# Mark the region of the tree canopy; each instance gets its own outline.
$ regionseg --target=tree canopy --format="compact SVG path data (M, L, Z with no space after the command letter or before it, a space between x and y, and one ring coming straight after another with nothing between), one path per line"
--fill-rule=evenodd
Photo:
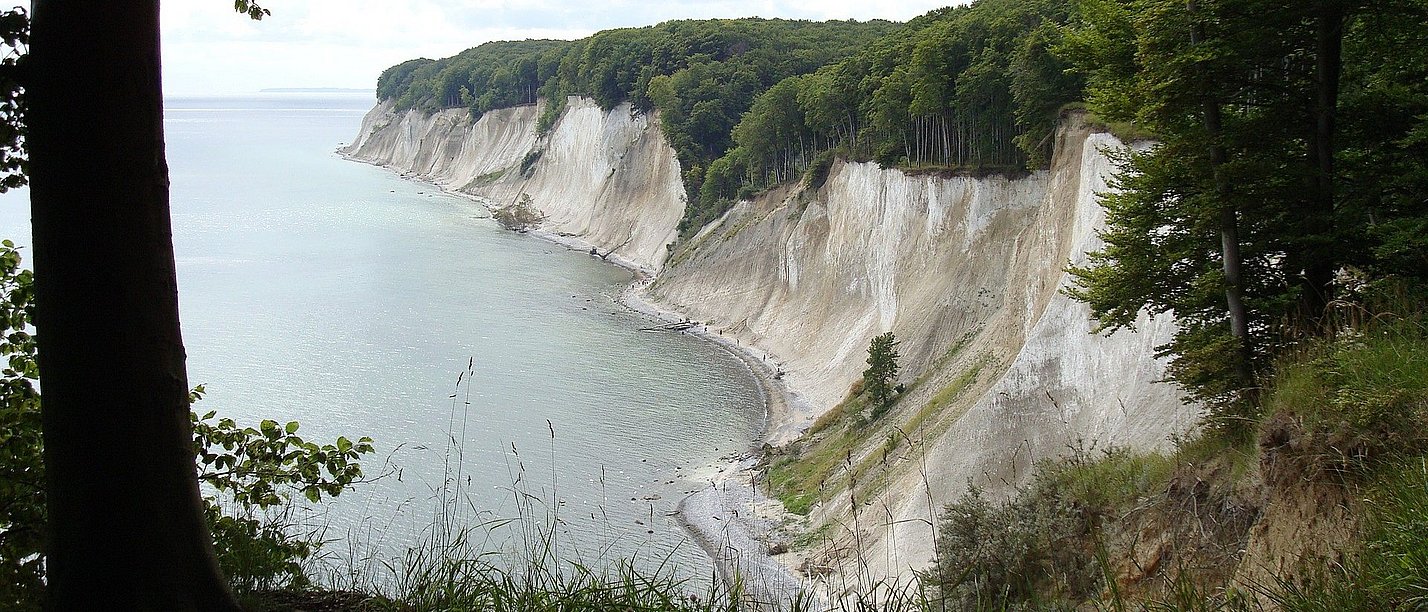
M1104 248L1092 254L1090 264L1072 270L1077 283L1071 294L1089 303L1106 329L1130 326L1140 310L1173 314L1180 326L1174 341L1161 350L1172 359L1171 376L1229 420L1252 408L1256 374L1263 375L1277 356L1305 336L1332 330L1335 311L1364 299L1387 282L1421 286L1428 268L1428 46L1428 3L1418 0L1288 2L1272 0L1080 0L1060 50L1089 81L1085 96L1092 111L1111 121L1133 122L1156 135L1154 147L1123 156L1114 192L1102 198L1108 217Z
M803 176L820 154L830 151L857 160L875 160L885 166L1019 173L1048 163L1060 107L1080 99L1083 78L1067 72L1070 64L1051 52L1070 13L1065 3L1049 1L982 0L973 4L933 11L868 44L851 57L808 74L790 77L761 93L732 132L734 147L709 166L686 219L686 229L696 229L727 209L730 202L769 185Z
M845 58L876 39L901 27L888 21L838 21L816 22L778 19L676 20L648 27L605 30L579 41L528 41L487 43L442 60L414 59L387 69L378 80L378 99L392 100L398 110L414 108L427 112L448 108L469 108L474 118L493 109L533 103L541 96L549 101L538 128L547 131L561 112L567 95L587 95L607 110L628 101L637 113L659 109L662 129L680 160L691 199L698 198L706 169L733 146L733 128L758 95L786 78L804 74Z

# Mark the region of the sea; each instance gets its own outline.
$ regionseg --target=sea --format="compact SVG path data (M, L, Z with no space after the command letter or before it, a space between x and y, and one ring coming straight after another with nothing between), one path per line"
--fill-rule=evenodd
M571 564L610 569L619 563L682 577L709 576L713 566L673 516L680 498L709 484L714 465L747 450L763 426L764 404L755 380L742 362L716 345L677 333L640 331L655 324L618 303L632 274L591 256L500 228L477 202L335 154L336 147L355 138L363 115L374 103L370 93L267 93L243 96L170 98L165 100L165 124L182 325L190 382L207 390L195 409L255 426L263 419L300 422L299 435L317 443L370 436L378 450L362 460L365 480L339 498L313 506L299 502L289 520L327 540L316 574L357 571L359 581L392 582L413 548L462 530L472 551L492 553L488 560L519 564L533 545ZM28 194L23 188L0 196L0 236L29 245Z

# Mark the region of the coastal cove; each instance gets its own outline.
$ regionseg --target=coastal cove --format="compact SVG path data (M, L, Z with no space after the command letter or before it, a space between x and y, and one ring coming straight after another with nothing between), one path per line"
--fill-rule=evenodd
M786 551L789 539L799 534L805 522L765 494L760 483L767 448L789 444L807 429L814 408L808 400L782 380L784 366L778 357L726 335L704 322L691 320L675 306L662 303L649 293L656 271L613 250L601 253L601 247L572 234L537 228L513 232L563 247L571 252L590 256L630 272L634 276L619 294L617 302L631 314L653 322L639 331L660 334L674 334L696 338L742 362L758 393L763 413L757 433L744 452L726 456L696 472L702 486L679 497L675 511L670 513L714 565L714 573L727 585L739 584L754 601L793 601L811 587L792 565L798 557L777 557L771 552L776 545ZM339 152L348 160L372 164L452 197L466 198L493 212L503 204L489 198L456 190L391 164L373 163L339 147Z
M621 304L631 273L596 258L499 229L478 203L334 154L333 147L350 138L373 101L366 95L264 94L260 96L167 100L166 116L182 318L191 380L208 391L196 408L254 426L260 419L297 420L309 441L371 435L379 452L363 465L371 480L301 520L326 530L329 551L375 573L422 538L440 513L439 492L459 479L462 525L478 528L508 519L523 519L491 532L485 546L495 551L518 543L522 531L555 525L561 557L593 565L631 557L639 567L706 579L714 568L673 514L681 498L708 485L718 466L747 452L763 428L765 402L748 365L721 347L681 334L639 332L655 323ZM2 230L22 246L28 244L26 193L6 194ZM522 493L537 501L522 508Z

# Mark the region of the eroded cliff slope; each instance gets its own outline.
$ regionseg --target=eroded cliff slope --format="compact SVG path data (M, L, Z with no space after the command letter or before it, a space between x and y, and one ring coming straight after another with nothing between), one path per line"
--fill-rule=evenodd
M604 112L592 100L571 97L561 117L544 138L537 138L535 127L541 108L534 105L495 110L473 121L467 109L453 109L427 115L414 110L396 113L389 102L380 104L366 115L356 141L341 150L347 156L409 173L449 189L487 198L494 206L510 205L525 195L547 217L542 229L596 247L624 264L652 273L660 268L677 236L676 227L685 207L678 163L649 115L632 113L628 103Z

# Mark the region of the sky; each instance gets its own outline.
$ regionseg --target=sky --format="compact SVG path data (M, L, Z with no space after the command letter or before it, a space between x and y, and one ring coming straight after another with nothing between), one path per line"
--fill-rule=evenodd
M488 41L536 38L578 39L603 29L650 25L672 19L752 17L804 19L885 19L903 21L958 0L769 0L742 2L727 0L665 0L656 2L575 0L265 0L259 2L273 14L259 23L235 13L229 0L172 0L162 3L164 85L167 96L243 94L266 88L309 87L373 88L380 72L391 65L417 57L442 58Z

